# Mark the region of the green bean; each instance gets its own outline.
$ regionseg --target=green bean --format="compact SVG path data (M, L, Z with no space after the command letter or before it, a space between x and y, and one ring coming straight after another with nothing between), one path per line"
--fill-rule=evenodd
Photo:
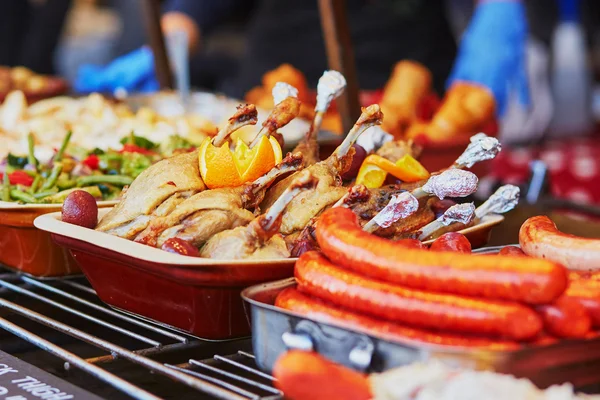
M59 190L64 190L72 188L76 186L76 181L72 179L65 179L61 177L60 176L56 183L56 187L57 186Z
M55 185L58 178L62 171L63 166L60 162L56 162L54 166L50 175L46 181L42 186L39 191L45 191L50 189Z
M10 190L10 196L15 199L19 201L21 201L25 203L35 203L38 201L33 196L28 193L18 189L14 189Z
M36 174L34 178L34 180L29 190L30 193L32 194L36 193L37 189L38 189L40 184L42 180L42 177L38 174Z
M72 131L70 129L62 142L61 146L56 154L53 161L57 162L61 161L64 153L72 135Z
M85 186L99 184L103 183L112 184L120 186L130 185L133 181L133 178L123 175L90 175L88 176L80 177L77 181L77 186Z
M10 183L8 173L9 172L5 171L3 177L3 181L2 200L5 201L9 201L11 200L10 193L11 188L10 187Z
M87 192L91 194L95 198L101 198L102 194L97 186L91 186L89 187L75 188L61 191L55 194L46 197L41 200L44 203L62 203L66 198L69 194L77 190L82 190Z
M38 162L34 154L34 149L35 139L33 134L29 132L28 139L28 164L29 164L33 166L37 169L38 169Z
M58 193L58 189L56 187L51 190L41 192L33 194L33 197L38 200L42 199L46 197L51 196Z

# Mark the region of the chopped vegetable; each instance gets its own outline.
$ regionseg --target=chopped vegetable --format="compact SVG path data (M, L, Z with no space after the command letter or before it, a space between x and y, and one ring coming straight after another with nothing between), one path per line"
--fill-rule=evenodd
M67 190L61 191L53 195L45 197L40 201L43 203L62 203L67 196L74 191L79 190L83 190L89 193L96 198L102 198L102 194L97 186L88 186L90 187L85 187L69 189Z
M92 175L83 177L77 179L77 185L80 187L91 185L95 185L103 183L111 184L121 186L129 185L133 182L133 178L129 176L119 175Z
M151 159L141 154L137 153L123 153L122 165L120 171L121 175L127 175L135 178L140 175L143 171L149 167L152 163Z
M36 168L37 171L39 165L38 161L35 157L34 152L35 139L32 133L31 132L28 136L28 164Z
M11 191L10 185L9 178L8 174L4 174L3 177L3 181L2 200L5 201L10 201L10 189Z
M124 144L123 149L122 148L121 153L138 153L148 155L152 155L156 154L155 152L133 144Z
M90 154L89 156L82 161L82 163L89 167L89 168L93 170L97 170L99 167L100 160L97 154Z
M42 191L48 190L53 187L58 179L58 178L61 173L63 168L62 163L57 162L54 166L50 175L47 180L42 186L40 189Z
M57 181L56 180L56 185L60 190L64 190L72 188L76 186L76 181L75 179L71 179L69 174L64 172L62 173L61 173Z
M141 149L148 150L152 150L158 147L155 143L145 138L140 136L136 136L132 131L131 134L121 139L120 143L126 146L134 146Z
M186 139L179 135L171 135L167 141L161 143L160 148L161 153L168 155L172 155L176 150L185 149L191 149L196 147Z
M54 195L55 194L59 192L58 188L54 187L53 189L46 191L33 194L33 197L36 199L42 199L48 196Z
M21 201L25 203L36 203L37 201L35 197L28 193L18 189L11 189L10 192L10 197L18 201Z
M22 157L14 155L10 153L9 153L7 157L7 159L8 165L14 167L23 169L27 164L28 162L28 157Z
M3 175L7 175L9 180L10 184L15 185L31 186L35 179L29 175L29 174L22 170L17 170L9 173L1 174L3 179L4 179Z
M63 157L65 151L67 147L72 135L72 131L68 131L67 134L63 140L63 141L60 148L56 154L53 161L57 162L61 161Z
M41 184L42 178L39 174L37 174L34 179L30 187L29 192L32 194L36 192Z

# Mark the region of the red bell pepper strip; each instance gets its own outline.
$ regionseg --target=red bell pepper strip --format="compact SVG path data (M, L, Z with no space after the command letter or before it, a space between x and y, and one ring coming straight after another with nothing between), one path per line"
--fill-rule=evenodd
M20 170L18 170L9 174L9 181L11 185L16 185L31 186L34 180L34 178L29 175L25 172ZM0 181L3 177L3 175L1 172L0 175Z
M145 155L152 155L156 154L155 152L133 144L125 144L124 143L123 148L120 152L121 153L127 153L125 152L133 153L137 153Z
M90 154L87 158L82 161L83 164L87 166L91 169L96 171L99 167L99 157L95 154Z

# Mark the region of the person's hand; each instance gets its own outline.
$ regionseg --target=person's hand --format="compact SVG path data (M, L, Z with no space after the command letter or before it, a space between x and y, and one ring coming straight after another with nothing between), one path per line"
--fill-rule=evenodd
M522 105L529 105L529 95L525 60L527 33L528 29L525 8L521 1L515 0L485 0L478 4L469 26L465 32L460 46L458 56L448 81L448 87L456 81L467 81L481 84L492 90L497 106L497 113L503 115L509 96L514 92Z
M142 47L115 60L108 65L103 67L91 65L86 65L80 66L74 86L75 91L82 93L99 92L114 92L117 88L122 88L129 92L148 92L158 90L159 86L155 76L154 65L154 58L151 50L147 47Z

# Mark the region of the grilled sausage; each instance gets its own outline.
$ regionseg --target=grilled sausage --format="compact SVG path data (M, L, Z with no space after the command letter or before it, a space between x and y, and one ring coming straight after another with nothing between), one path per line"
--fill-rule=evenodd
M500 255L525 256L527 255L518 247L514 246L506 246L501 249L498 254Z
M291 350L282 355L275 363L273 371L274 385L285 394L285 399L296 400L331 400L336 399L359 400L368 400L372 399L369 381L367 376L336 364L315 353Z
M278 295L275 305L279 307L299 314L309 318L336 325L368 334L387 340L399 342L425 343L435 345L484 348L492 350L513 350L519 347L517 343L509 341L499 341L479 336L461 335L429 331L410 327L387 321L383 321L356 313L322 301L303 294L294 288L287 288Z
M586 308L575 299L567 296L562 296L553 303L536 307L536 309L542 317L545 330L550 334L559 338L585 338L591 328L591 319Z
M487 336L495 336L515 340L526 340L537 336L542 328L542 321L531 308L515 303L474 299L459 296L426 292L377 281L349 272L335 266L318 252L308 252L301 256L294 269L299 291L314 296L350 310L371 316L422 328Z
M568 288L565 293L566 297L574 299L586 309L591 319L591 323L594 328L600 328L600 281L592 280L585 280L577 280L571 281Z
M559 263L570 269L581 270L600 270L600 239L589 239L563 233L559 231L554 223L547 216L538 216L530 218L524 222L520 229L519 236L520 246L526 254L534 257L546 259Z
M371 235L361 229L353 212L345 208L332 208L321 214L316 231L317 240L324 254L336 264L373 278L410 287L436 292L449 292L461 295L518 301L533 304L544 304L552 302L563 293L567 285L567 271L563 266L550 261L531 258L524 262L524 258L511 256L490 256L443 252L430 252L405 248L391 241Z
M437 251L448 251L464 253L471 253L472 249L471 244L467 238L463 234L456 232L449 232L442 235L435 240L430 246L430 250Z
M400 246L407 248L409 248L427 250L427 247L420 240L416 239L401 239L395 242Z

